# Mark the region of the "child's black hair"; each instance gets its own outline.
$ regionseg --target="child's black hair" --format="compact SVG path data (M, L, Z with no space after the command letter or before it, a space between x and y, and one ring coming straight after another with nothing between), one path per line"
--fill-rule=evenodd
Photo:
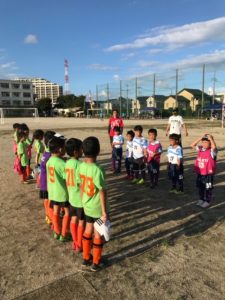
M66 153L71 157L73 157L74 156L74 152L78 152L82 147L82 141L79 139L73 138L69 138L71 139L68 139L65 145Z
M143 130L143 127L141 125L137 125L134 127L134 131L140 131L142 134Z
M50 139L49 143L48 147L49 145L49 151L54 154L59 152L60 147L61 148L64 148L65 144L65 139L64 139L57 137L52 137L54 138Z
M54 131L46 131L44 134L44 143L47 147L49 142L53 137L54 137L55 133Z
M169 139L174 140L178 142L179 140L179 135L175 134L170 134L169 137Z
M113 131L115 132L119 132L120 134L121 130L120 127L116 126L117 127L114 127Z
M26 137L26 133L23 131L19 131L17 135L18 139L19 140L24 137Z
M97 157L100 152L100 144L98 138L92 136L87 138L83 141L83 142L82 146L83 150L85 156L91 158Z
M28 128L27 124L23 123L21 124L20 125L19 130L24 131L29 131L29 126Z
M135 135L134 131L132 130L128 131L127 130L127 135L130 135L132 138L133 139Z
M152 128L148 130L148 134L151 133L153 133L156 137L157 135L157 129L153 128Z
M19 123L14 123L13 125L13 129L19 129L20 125Z
M34 139L39 139L44 137L44 131L40 129L38 129L34 131L33 136Z

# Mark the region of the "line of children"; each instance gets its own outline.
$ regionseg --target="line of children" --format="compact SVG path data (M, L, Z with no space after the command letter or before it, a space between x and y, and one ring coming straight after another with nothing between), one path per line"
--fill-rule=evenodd
M42 145L38 145L36 152L39 156L35 158L35 164L40 163L40 198L43 199L46 222L52 226L54 238L63 242L70 240L70 232L72 237L72 249L78 252L83 251L83 262L82 266L86 268L91 265L91 271L97 271L103 267L102 258L102 254L104 239L94 228L94 222L101 218L104 223L108 220L109 207L106 196L105 177L104 170L97 163L97 157L100 151L100 145L97 137L90 137L82 141L73 138L66 141L64 137L57 134L53 131L44 132L40 130L36 130L32 142L36 139L39 144L44 137L45 149L43 153ZM28 144L25 142L27 138L27 132L19 130L14 135L17 140L16 148L15 152L20 158L23 180L27 182L27 177L26 168L29 163L28 152ZM83 163L78 159L82 156L82 150L85 156ZM66 160L64 156L66 152L70 159ZM63 209L63 217L61 221L60 214ZM44 154L40 161L40 154Z
M148 171L151 188L155 188L158 184L160 165L160 159L162 152L162 145L157 139L157 130L153 128L148 131L148 142L142 135L143 130L142 126L138 125L134 127L134 131L131 130L127 132L126 153L125 159L126 179L132 180L132 183L138 184L140 185L145 183L146 171L146 166ZM207 134L192 144L192 147L197 150L198 154L195 164L195 168L197 175L197 186L199 190L199 199L196 204L204 208L208 207L212 200L213 181L216 165L217 148L214 140L212 136ZM171 134L169 137L169 146L167 150L167 156L168 162L167 164L168 176L171 181L171 188L170 193L174 193L178 195L184 194L184 179L183 150L180 144L180 137L176 134ZM120 157L122 157L122 145L120 148ZM117 139L119 132L114 135ZM198 146L199 141L203 145Z

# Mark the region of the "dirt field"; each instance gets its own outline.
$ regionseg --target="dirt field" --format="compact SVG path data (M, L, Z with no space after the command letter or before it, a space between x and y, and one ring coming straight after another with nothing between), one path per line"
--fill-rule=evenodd
M16 120L28 124L30 128L55 129L69 137L77 137L82 139L90 135L95 135L100 139L102 149L98 160L105 168L107 173L108 195L111 206L111 218L113 226L113 239L105 246L104 251L110 265L106 269L96 274L80 272L81 256L72 252L70 243L63 244L53 239L52 233L44 221L43 205L33 184L21 185L18 176L13 173L12 165L13 157L11 142L12 138L11 126L15 120L7 119L5 125L0 125L1 146L0 183L0 299L16 299L20 300L47 299L139 299L180 300L193 299L202 300L225 299L225 203L224 199L225 163L225 129L221 129L217 123L192 121L187 122L190 135L183 138L185 161L185 196L169 195L170 183L167 178L165 153L163 153L159 187L153 190L146 186L137 187L123 179L124 173L117 177L110 173L110 148L106 130L107 121L81 119L44 119L36 122L30 119ZM220 150L218 157L218 166L214 194L215 198L211 207L204 211L194 204L198 198L195 186L195 175L193 171L193 163L196 155L189 146L193 140L207 132L213 134ZM166 120L125 121L126 130L139 123L145 126L144 136L150 127L158 127L158 137L166 150L169 141L164 132Z

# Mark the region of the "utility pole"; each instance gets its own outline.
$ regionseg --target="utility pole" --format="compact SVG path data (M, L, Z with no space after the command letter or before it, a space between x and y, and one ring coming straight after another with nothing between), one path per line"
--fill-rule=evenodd
M126 93L126 97L127 102L126 105L127 103L126 111L126 115L128 119L129 116L129 109L128 96L128 90L129 92L128 88L128 84L125 86L127 86Z

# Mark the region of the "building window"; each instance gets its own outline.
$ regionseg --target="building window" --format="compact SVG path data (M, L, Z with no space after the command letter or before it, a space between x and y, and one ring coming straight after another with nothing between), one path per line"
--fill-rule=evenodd
M20 84L12 84L12 88L15 89L19 89L20 88Z
M1 88L9 88L9 83L2 83L0 84Z
M13 92L13 97L20 97L20 93L18 92Z
M31 105L31 101L24 101L24 105L29 106Z
M24 84L22 85L23 89L30 89L30 84Z
M9 97L10 95L10 93L8 92L1 92L2 97Z
M21 105L21 101L17 100L14 100L13 103L14 106L20 106Z
M10 106L10 101L6 100L3 100L2 103L3 106Z
M26 98L30 98L31 97L31 93L23 93L23 97Z

